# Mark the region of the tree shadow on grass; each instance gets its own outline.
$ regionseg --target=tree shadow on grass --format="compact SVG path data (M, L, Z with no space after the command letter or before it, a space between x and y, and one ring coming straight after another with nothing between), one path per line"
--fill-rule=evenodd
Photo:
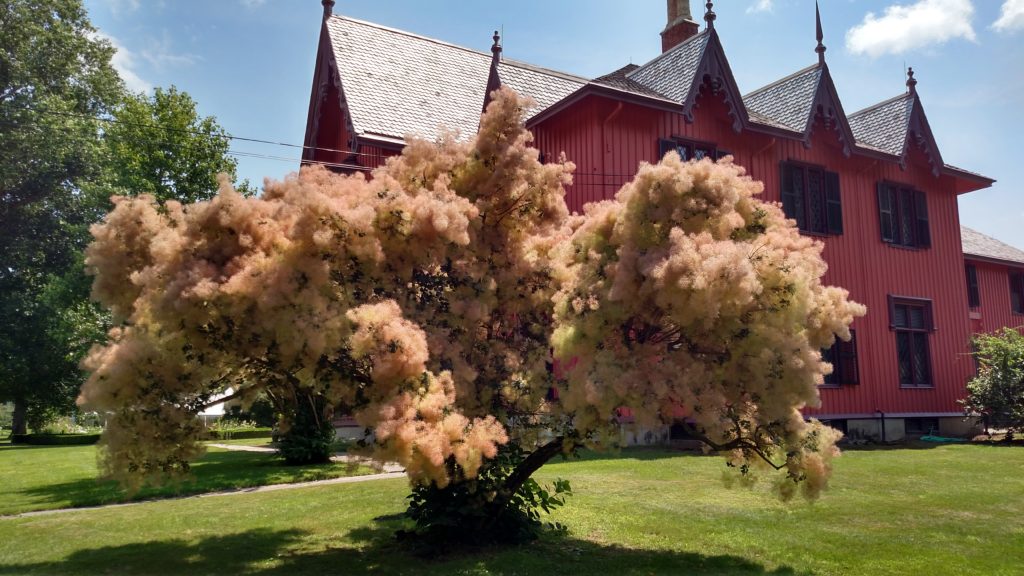
M281 481L296 482L318 480L336 476L325 473L325 469L336 465L313 465L297 467L288 466L273 454L225 451L206 453L193 467L192 474L189 478L160 487L145 488L134 494L129 494L114 481L97 478L87 478L26 488L19 493L29 497L37 504L33 509L51 508L55 503L61 507L80 507L185 496L222 490L251 488Z
M714 556L682 551L634 549L577 539L565 534L550 534L531 544L516 546L497 546L467 549L426 558L413 552L410 544L397 541L393 534L405 522L396 516L379 517L372 525L351 531L324 546L320 537L303 531L258 529L193 541L182 539L128 544L79 550L59 561L34 564L0 564L0 576L43 574L141 574L152 575L199 574L247 574L259 576L290 576L306 574L387 575L420 574L450 575L455 574L631 575L670 574L716 575L723 574L789 576L810 575L785 566L772 569L747 558L727 555Z

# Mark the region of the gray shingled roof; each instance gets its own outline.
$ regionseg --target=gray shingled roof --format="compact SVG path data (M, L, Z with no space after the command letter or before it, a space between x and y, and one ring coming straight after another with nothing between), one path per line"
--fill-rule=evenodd
M609 87L628 92L645 95L656 98L667 100L665 96L635 80L629 78L628 74L641 67L631 63L619 69L607 74L594 79L590 83Z
M508 86L521 95L528 95L536 101L538 105L528 111L528 116L546 109L587 84L588 80L584 78L536 67L522 63L511 61L502 61L498 67L499 77L502 85Z
M849 124L858 145L870 147L897 156L902 156L907 139L914 102L914 95L907 93L880 103L848 116Z
M774 126L781 126L800 133L805 132L811 119L812 108L821 78L823 69L817 64L775 82L743 97L744 102L755 121L766 119Z
M683 103L688 101L696 73L702 59L710 37L709 32L705 30L667 51L640 67L626 74L627 79L635 81L673 101Z
M326 21L335 60L355 132L361 135L368 134L402 138L408 134L434 139L441 127L458 130L464 138L476 133L483 104L492 55L371 23L336 15ZM536 112L553 104L586 84L586 79L512 61L503 61L499 66L499 75L503 83L539 102Z
M985 235L965 226L961 225L962 250L965 255L972 255L987 258L1024 264L1024 251L1016 248L991 237Z

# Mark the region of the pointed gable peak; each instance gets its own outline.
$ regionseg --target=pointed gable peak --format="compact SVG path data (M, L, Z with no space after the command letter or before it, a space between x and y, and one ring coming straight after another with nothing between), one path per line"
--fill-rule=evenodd
M899 158L900 165L905 168L911 145L917 145L927 159L933 175L938 176L945 165L924 111L919 95L916 90L916 82L911 69L908 73L908 91L895 97L850 115L849 121L858 145L878 150Z

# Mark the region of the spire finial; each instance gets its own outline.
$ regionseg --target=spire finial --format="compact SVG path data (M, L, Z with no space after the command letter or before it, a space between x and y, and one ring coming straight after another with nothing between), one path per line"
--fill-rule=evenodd
M713 2L709 0L706 4L706 12L704 18L707 24L707 29L714 29L714 22L717 17L713 9Z
M908 93L912 94L916 94L916 86L918 82L914 77L914 72L912 67L909 67L907 73L908 78L906 84L908 88Z
M493 42L491 49L493 55L493 59L496 60L500 59L500 55L502 51L502 47L500 42L501 38L499 31L495 30L492 38Z
M322 0L323 10L323 17L325 20L332 16L333 8L335 4L335 0Z
M823 31L821 21L820 11L817 0L815 1L816 16L816 32L817 46L814 51L818 54L819 64L825 64L825 56L826 48L823 43Z

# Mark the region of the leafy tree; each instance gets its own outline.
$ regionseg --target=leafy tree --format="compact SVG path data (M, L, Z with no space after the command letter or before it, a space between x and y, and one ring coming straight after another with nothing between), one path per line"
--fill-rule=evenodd
M81 253L89 239L88 228L110 210L110 194L154 193L161 201L174 198L189 202L211 197L217 189L217 173L235 177L235 161L227 156L228 138L212 117L200 118L194 101L184 92L157 89L152 97L127 94L109 62L114 48L95 33L79 0L0 0L0 92L0 224L0 382L0 401L14 401L16 431L24 432L27 425L40 426L50 415L70 411L84 377L77 364L91 343L103 340L109 319L104 311L88 302L90 280L84 273ZM239 187L248 192L247 182Z
M113 112L113 120L105 128L104 138L109 154L107 163L113 188L130 195L149 194L161 202L172 200L188 203L211 198L217 191L219 174L223 173L233 182L236 177L237 160L228 155L230 141L227 134L212 116L200 117L196 103L189 95L172 87L168 89L156 88L151 97L141 94L127 96ZM244 182L237 187L246 194L250 193L248 182Z
M655 166L646 165L613 199L589 206L583 216L569 216L563 197L573 169L571 163L541 164L521 120L525 102L508 90L496 92L473 141L413 141L368 180L310 167L282 182L270 182L261 198L244 198L225 183L212 201L160 207L152 196L118 200L103 224L94 227L87 262L96 275L94 291L120 324L108 345L92 350L80 403L109 413L103 463L109 472L132 484L184 472L201 448L197 412L230 385L240 397L306 388L350 410L374 434L366 439L375 457L402 463L417 490L410 511L421 527L485 540L536 522L535 508L559 505L568 485L540 494L530 476L550 459L584 446L603 450L616 447L615 411L629 405L642 423L669 423L680 408L688 414L693 432L743 474L780 468L779 491L813 497L828 483L837 432L802 418L800 408L818 403L817 385L829 367L819 355L864 309L839 288L822 286L821 244L799 234L778 207L755 199L762 187L729 162L684 163L674 154ZM552 348L566 379L556 382L551 370Z
M112 109L122 90L121 84L109 61L114 49L98 38L78 0L0 0L0 109L0 242L0 377L0 400L14 401L14 429L24 433L28 418L39 420L45 412L69 404L65 364L52 358L62 356L59 342L54 340L50 305L42 297L49 283L72 266L88 238L87 227L105 212L105 206L95 201L89 184L101 173L99 124L94 117Z
M1014 329L1004 328L1002 332L976 335L974 341L979 367L979 374L967 384L967 398L961 401L968 416L982 416L987 430L990 425L1006 426L1008 440L1024 430L1024 337Z

